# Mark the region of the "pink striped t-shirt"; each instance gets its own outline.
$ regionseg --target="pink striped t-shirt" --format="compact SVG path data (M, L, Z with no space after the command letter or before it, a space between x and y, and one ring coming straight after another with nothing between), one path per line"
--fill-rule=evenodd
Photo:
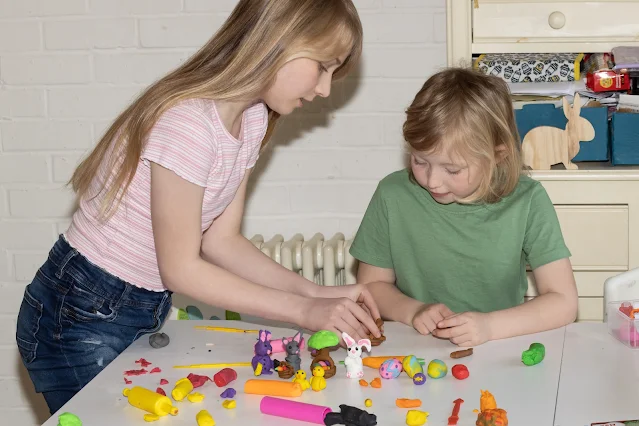
M244 111L239 139L234 138L227 130L220 119L214 101L202 99L184 101L165 112L151 130L135 175L124 198L111 218L106 223L99 223L97 219L104 192L96 197L91 197L99 187L98 183L109 177L104 162L86 197L80 203L64 236L68 242L90 261L108 272L133 285L154 291L165 291L159 272L152 229L150 201L151 185L150 162L154 162L174 172L188 181L205 188L202 210L201 229L203 234L231 202L247 170L255 165L268 124L267 110L264 104L258 103Z

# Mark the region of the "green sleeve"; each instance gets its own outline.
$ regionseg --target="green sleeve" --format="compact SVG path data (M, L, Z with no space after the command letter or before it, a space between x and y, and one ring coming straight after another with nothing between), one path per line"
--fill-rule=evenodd
M382 268L392 269L393 267L390 245L388 210L384 199L382 195L382 190L379 184L369 204L355 237L350 249L350 254L360 261Z
M572 256L564 241L562 233L555 209L547 193L541 184L537 184L534 189L529 209L523 248L527 262L533 270L548 263Z

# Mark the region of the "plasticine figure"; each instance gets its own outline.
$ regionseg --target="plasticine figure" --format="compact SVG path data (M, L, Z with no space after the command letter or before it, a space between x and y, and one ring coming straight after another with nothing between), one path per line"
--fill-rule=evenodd
M360 378L364 376L363 367L363 362L361 357L362 347L366 347L370 353L371 347L371 343L369 339L361 339L356 343L354 339L345 332L342 332L342 337L347 345L348 347L348 355L344 362L347 370L346 374L347 378Z
M322 366L318 365L314 367L312 372L313 376L311 379L310 384L312 390L316 391L320 391L326 388L325 370Z
M292 382L295 383L299 383L303 391L310 388L310 384L308 380L306 378L306 373L305 371L300 369L295 373L295 377Z
M274 364L270 356L272 352L272 348L270 342L271 333L267 330L259 330L259 338L255 345L255 355L252 359L251 364L254 371L259 371L259 375L263 374L268 376L274 372L270 371L274 368ZM259 363L260 367L257 367Z
M300 370L301 366L300 349L300 344L302 337L302 331L300 331L290 340L283 338L282 343L287 354L285 361L293 366L293 370L296 371Z
M341 413L333 412L329 413L325 416L324 423L327 426L339 425L356 426L373 426L377 425L376 415L367 412L356 407L341 404L340 406Z

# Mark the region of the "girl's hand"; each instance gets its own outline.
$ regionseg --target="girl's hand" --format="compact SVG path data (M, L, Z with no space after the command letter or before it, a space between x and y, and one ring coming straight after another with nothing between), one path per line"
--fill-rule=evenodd
M413 317L412 322L413 327L422 335L427 335L433 332L437 328L437 324L445 318L454 315L454 312L449 309L445 304L424 304L415 314Z
M340 343L343 343L341 335L344 331L356 340L368 338L368 330L371 330L376 337L380 335L377 327L372 317L360 306L358 302L363 303L366 297L372 298L369 294L360 296L354 301L348 297L334 298L309 298L306 306L303 311L307 314L301 320L299 325L312 331L327 330L335 332L340 339Z
M492 331L488 315L484 313L474 312L466 312L451 316L442 320L437 323L437 329L433 330L432 334L437 337L448 339L459 346L464 347L477 346L491 339L491 335Z
M370 316L375 320L381 317L378 306L368 288L362 284L351 284L353 285L333 286L326 287L322 286L317 286L317 290L314 296L324 298L340 298L345 297L360 305L366 312ZM376 327L372 329L365 328L364 332L367 335L363 338L367 338L369 330L377 337L381 336L376 332L383 332Z

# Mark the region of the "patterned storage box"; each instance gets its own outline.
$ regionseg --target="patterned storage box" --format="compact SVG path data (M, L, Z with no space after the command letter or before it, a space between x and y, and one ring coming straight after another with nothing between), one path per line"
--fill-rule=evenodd
M478 57L473 64L475 68L486 74L498 76L510 83L533 82L547 82L576 81L580 79L580 64L584 55L579 53L556 53L542 54L538 53L524 54L509 54L496 53L492 54L484 54Z

